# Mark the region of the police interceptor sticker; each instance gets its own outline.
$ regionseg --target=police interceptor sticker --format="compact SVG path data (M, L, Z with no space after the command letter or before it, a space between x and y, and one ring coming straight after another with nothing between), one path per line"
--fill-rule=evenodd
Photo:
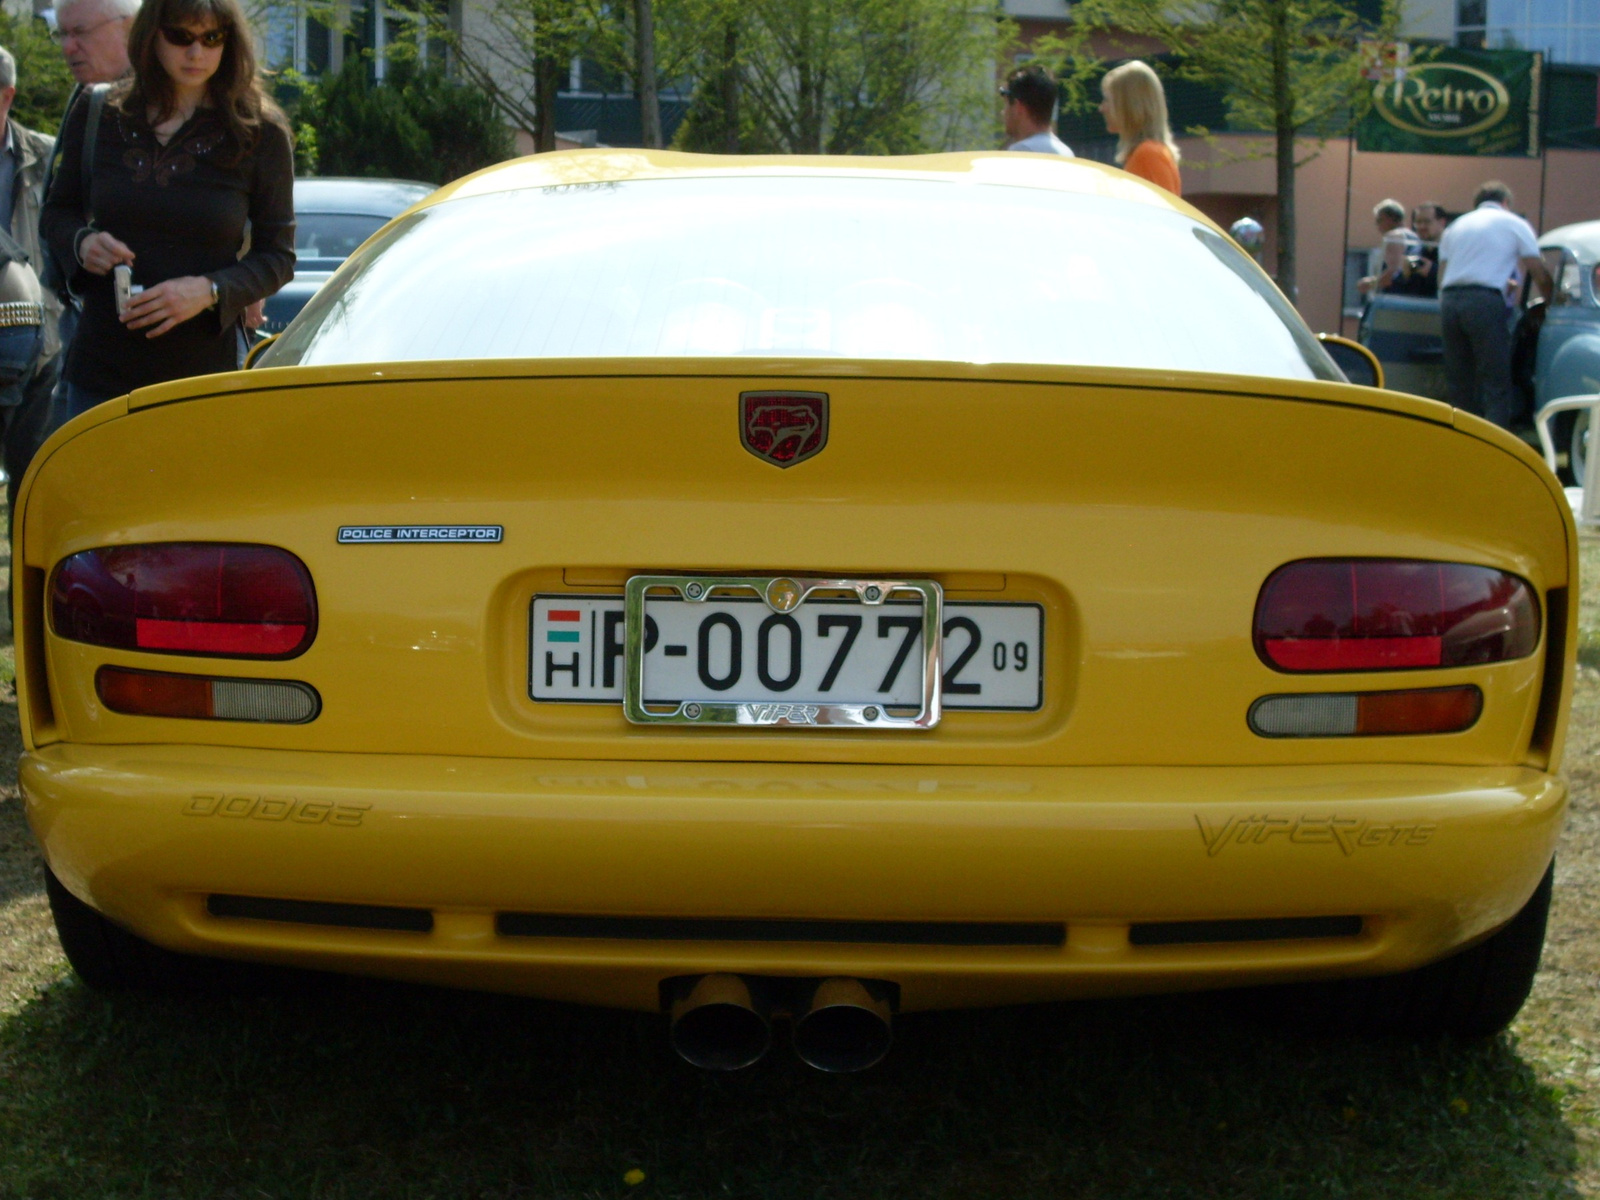
M392 543L498 543L502 541L503 527L498 525L367 525L339 527L337 541L342 544Z

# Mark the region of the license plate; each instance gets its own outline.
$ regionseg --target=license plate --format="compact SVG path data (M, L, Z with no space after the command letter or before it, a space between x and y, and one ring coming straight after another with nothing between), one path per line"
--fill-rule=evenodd
M756 589L774 581L759 578L738 589L720 580L696 581L677 576L668 587L642 588L637 652L640 687L636 706L650 724L670 716L676 723L707 724L707 710L723 712L725 719L711 723L909 728L929 707L981 711L1035 711L1043 704L1043 610L1039 604L1011 602L943 602L935 707L925 704L928 677L923 646L924 596L898 593L883 594L876 605L839 590L817 589L787 612L777 612ZM530 611L530 697L542 703L625 703L629 677L626 600L622 597L563 594L535 596ZM696 600L681 591L695 581L708 591Z

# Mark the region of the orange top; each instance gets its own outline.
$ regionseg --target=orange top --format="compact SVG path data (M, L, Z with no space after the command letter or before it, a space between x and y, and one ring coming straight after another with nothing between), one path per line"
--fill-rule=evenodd
M1124 165L1124 169L1162 187L1177 196L1182 194L1180 173L1171 151L1161 142L1147 139L1139 143L1130 153Z

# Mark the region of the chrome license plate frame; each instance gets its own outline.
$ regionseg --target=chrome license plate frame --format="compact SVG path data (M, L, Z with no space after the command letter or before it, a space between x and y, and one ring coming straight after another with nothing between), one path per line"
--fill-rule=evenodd
M796 728L870 730L931 730L942 718L943 591L935 581L891 578L833 578L787 575L740 576L694 575L636 575L627 580L624 607L625 666L623 704L626 720L639 725L673 725L697 728ZM691 604L730 594L753 592L773 613L792 613L815 592L850 592L867 608L879 608L893 597L918 597L922 612L921 702L915 713L893 712L884 704L868 702L686 701L652 707L644 704L645 626L647 594L662 589Z

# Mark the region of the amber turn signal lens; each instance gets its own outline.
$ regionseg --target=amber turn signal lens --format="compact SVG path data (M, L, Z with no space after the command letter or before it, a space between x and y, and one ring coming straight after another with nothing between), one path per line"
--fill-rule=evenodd
M1475 685L1450 688L1371 693L1358 697L1357 735L1456 732L1468 728L1475 723L1482 710L1482 694Z
M1267 696L1254 702L1247 718L1252 731L1263 737L1327 737L1456 733L1471 727L1482 713L1482 692L1474 685L1456 687L1363 693L1334 693Z
M126 669L102 666L96 675L96 690L103 704L113 711L131 715L291 724L303 724L315 718L320 710L320 696L307 684L296 681L228 679Z

